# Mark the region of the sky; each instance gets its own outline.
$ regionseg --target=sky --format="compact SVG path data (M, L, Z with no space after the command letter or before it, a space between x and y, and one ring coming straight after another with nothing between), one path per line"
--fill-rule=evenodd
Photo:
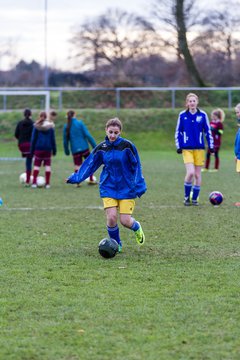
M116 8L141 15L144 15L149 9L150 0L0 0L0 70L7 70L13 66L22 59L28 62L35 60L44 66L47 62L48 66L67 71L74 71L72 62L68 59L71 47L70 40L76 27L86 20L105 13L110 8ZM10 48L12 55L2 54ZM47 20L45 21L45 14Z

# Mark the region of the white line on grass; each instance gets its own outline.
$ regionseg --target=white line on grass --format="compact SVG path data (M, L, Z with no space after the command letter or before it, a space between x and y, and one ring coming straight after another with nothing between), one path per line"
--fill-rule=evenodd
M65 207L56 207L58 206L52 207L27 207L11 208L4 206L0 207L0 211L54 211L59 210L57 211L74 210L82 209L99 210L103 210L105 209L101 206L91 206ZM151 205L146 207L144 207L152 210L165 209L169 209L182 208L183 210L184 206L182 205L161 205L155 206Z
M34 208L32 207L28 207L22 208L24 207L16 208L11 208L5 207L3 206L0 211L53 211L60 210L58 211L71 210L86 209L99 210L103 210L103 207L99 206L74 207L38 207Z

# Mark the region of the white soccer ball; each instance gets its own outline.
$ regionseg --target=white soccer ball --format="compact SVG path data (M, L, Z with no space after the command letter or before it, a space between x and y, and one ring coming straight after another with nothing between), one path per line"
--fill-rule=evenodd
M26 173L22 173L19 177L19 182L22 184L26 184ZM32 184L33 180L33 175L31 175L30 178L30 184Z
M37 179L37 187L39 187L40 188L45 186L46 182L45 183L45 178L42 176L38 176Z
M19 176L19 181L21 184L25 184L26 182L26 173L25 172L23 173Z
M86 180L85 178L85 182L90 183L90 178L89 176ZM93 181L96 182L97 182L97 179L94 175L93 177Z

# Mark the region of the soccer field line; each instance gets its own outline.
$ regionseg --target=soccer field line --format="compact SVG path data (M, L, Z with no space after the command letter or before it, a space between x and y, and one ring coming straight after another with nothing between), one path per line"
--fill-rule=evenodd
M103 210L103 207L99 206L79 206L77 207L22 207L16 208L18 207L12 208L6 207L2 207L0 211L53 211L60 210L58 211L73 210L85 209L96 210Z
M105 209L101 206L83 206L73 207L69 206L65 207L58 206L46 207L17 207L11 208L6 206L2 206L0 210L1 211L54 211L59 210L57 211L80 210L86 209L91 210L103 210ZM178 205L174 204L176 205L161 205L155 206L151 205L144 208L147 208L152 210L163 209L169 209L173 208L174 209L179 208L183 208L183 205Z

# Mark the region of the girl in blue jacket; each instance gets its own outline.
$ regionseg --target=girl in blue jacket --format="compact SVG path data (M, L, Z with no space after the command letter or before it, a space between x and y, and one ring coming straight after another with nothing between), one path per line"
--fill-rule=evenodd
M239 174L240 172L240 103L236 105L235 109L236 117L237 115L237 120L238 130L236 134L235 141L234 152L235 152L236 170Z
M194 205L199 206L198 200L201 184L201 170L204 163L204 151L205 147L204 140L204 134L205 134L210 152L214 154L214 144L208 117L206 113L198 108L198 95L191 93L189 93L186 98L186 110L179 113L175 134L175 142L177 150L177 153L182 154L186 170L186 175L184 181L184 206ZM192 199L189 198L192 191Z
M140 159L136 148L133 143L121 137L122 123L117 117L109 120L106 124L106 136L105 140L95 147L91 154L84 162L78 172L71 175L65 182L73 184L81 182L96 171L102 165L104 165L100 178L99 188L100 190L100 196L103 200L107 221L107 226L109 237L115 239L119 245L119 253L122 249L122 243L120 239L119 228L117 222L117 213L119 208L120 217L120 221L122 225L134 231L136 240L139 245L143 245L145 238L141 225L132 216L135 204L135 197L141 197L147 190L144 178L142 174Z
M91 144L92 148L96 148L96 143L94 139L89 132L86 126L82 120L77 120L75 112L71 109L67 114L67 124L64 125L63 132L63 139L64 151L66 155L70 155L70 151L71 151L73 157L74 167L74 171L77 172L82 164L83 158L86 159L90 154L89 147L89 143ZM91 185L97 184L96 179L95 181L92 173L88 183ZM71 146L69 151L69 144ZM78 183L77 186L81 186Z

